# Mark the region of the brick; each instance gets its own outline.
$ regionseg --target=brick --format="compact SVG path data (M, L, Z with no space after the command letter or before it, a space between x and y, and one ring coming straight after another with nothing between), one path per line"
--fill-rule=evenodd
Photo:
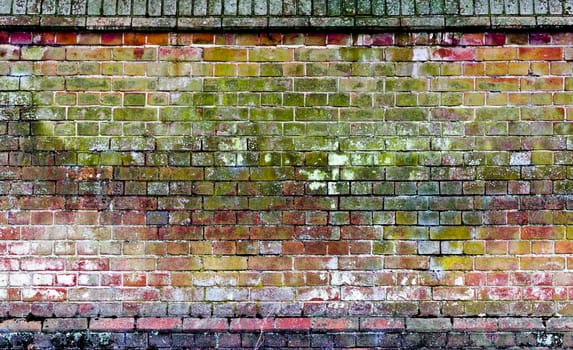
M203 51L203 59L207 61L246 61L248 52L246 49L219 48L205 48Z
M78 330L83 330L87 329L88 324L87 319L83 318L63 318L59 319L47 319L44 323L42 329L45 332L56 332Z
M272 318L254 319L244 318L235 319L231 320L230 326L230 330L239 331L263 331L272 330L274 327L274 321Z
M449 227L430 227L430 238L438 240L467 240L473 238L472 231L473 233L472 227Z
M556 226L557 227L547 226L527 226L522 228L521 233L521 239L551 239L556 240L563 239L565 234L564 227Z
M141 318L136 320L136 328L142 330L148 330L165 331L163 330L172 331L181 328L182 322L181 318Z
M201 319L193 318L183 318L183 322L182 327L183 330L194 331L223 331L228 329L228 323L226 319L218 318Z
M563 53L562 48L556 47L520 47L518 50L518 58L521 60L542 60L546 61L551 60L563 60Z
M475 261L476 269L479 270L503 270L507 271L514 270L518 267L519 262L518 258L508 257L476 257Z
M275 324L274 328L277 330L297 331L301 330L305 331L311 329L311 318L275 318Z
M41 321L27 321L24 319L14 318L16 319L11 319L0 322L0 328L5 332L40 332L42 326Z
M436 269L445 270L469 270L473 268L473 260L471 257L463 256L445 256L443 257L432 257L430 260L430 265Z
M448 330L452 328L452 324L450 319L443 318L427 319L415 318L406 319L406 327L411 330L422 331L441 331Z

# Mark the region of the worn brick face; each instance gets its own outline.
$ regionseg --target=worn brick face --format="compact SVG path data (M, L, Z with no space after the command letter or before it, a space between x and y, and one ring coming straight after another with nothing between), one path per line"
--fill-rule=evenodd
M240 331L417 329L430 332L442 329L491 331L513 323L498 317L571 315L571 209L572 120L571 37L557 32L522 37L517 33L464 34L459 41L453 33L367 34L313 34L107 33L6 33L0 52L0 318L57 315L93 318L88 321L2 321L2 329L29 331L55 328L124 331L181 330ZM192 341L149 336L146 345ZM489 316L473 324L463 317ZM314 338L315 344L332 344L329 339ZM378 344L376 339L360 339L361 344ZM415 314L434 318L405 319ZM571 328L560 320L553 327Z

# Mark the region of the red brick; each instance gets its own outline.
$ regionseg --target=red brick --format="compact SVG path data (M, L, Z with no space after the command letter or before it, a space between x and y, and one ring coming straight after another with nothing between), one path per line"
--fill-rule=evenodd
M201 240L203 237L203 231L202 227L198 226L176 226L172 227L163 227L159 228L159 239L164 240Z
M442 48L438 49L432 49L432 60L451 61L463 61L474 60L476 54L473 48Z
M527 226L521 228L521 239L541 239L545 240L548 239L559 240L565 238L565 228L562 226Z
M15 240L19 239L20 235L20 231L19 228L13 227L0 227L0 240Z
M123 41L123 34L121 33L107 32L109 33L102 33L101 36L101 44L104 45L121 45Z
M514 287L489 287L478 290L478 300L519 300L521 295L521 289Z
M350 43L351 37L349 34L335 33L329 33L328 35L327 33L326 43L329 45L347 45Z
M305 330L311 330L311 318L277 318L275 321L275 329L278 330L294 331Z
M10 33L6 32L0 32L0 44L8 44L9 42Z
M536 286L532 287L528 287L524 288L523 293L523 300L566 300L568 297L567 292L567 288L563 287L541 287Z
M215 240L232 240L249 239L249 228L242 226L209 226L205 228L205 238Z
M32 34L29 32L15 32L10 34L10 44L21 45L27 45L32 43Z

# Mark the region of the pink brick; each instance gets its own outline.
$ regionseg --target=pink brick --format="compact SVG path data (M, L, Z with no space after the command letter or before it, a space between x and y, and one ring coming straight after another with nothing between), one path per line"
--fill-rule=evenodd
M464 61L473 60L475 57L475 53L474 49L470 48L442 48L438 49L432 49L432 60L455 61Z
M171 330L180 329L183 321L179 318L141 318L137 320L137 329L142 330Z
M0 322L0 331L5 332L41 332L41 321L27 321L24 319L11 319Z
M90 320L89 329L95 331L127 331L135 329L135 318L95 318Z

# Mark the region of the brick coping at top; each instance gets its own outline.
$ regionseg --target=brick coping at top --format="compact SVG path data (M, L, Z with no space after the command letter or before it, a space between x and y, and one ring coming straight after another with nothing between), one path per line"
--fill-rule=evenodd
M5 0L0 2L0 25L9 28L62 28L98 30L133 29L148 31L167 30L243 30L254 31L274 29L295 29L308 28L326 30L341 28L358 30L371 29L414 30L418 29L441 30L449 28L536 29L542 28L569 27L573 25L573 7L570 1L541 1L523 0L519 1L505 0L498 1L464 0L448 1L426 0L376 0L344 1L294 0L290 1L274 0L244 1L196 0L184 2L176 0L125 0L118 3L99 0L88 1L84 0L67 1L45 0Z

